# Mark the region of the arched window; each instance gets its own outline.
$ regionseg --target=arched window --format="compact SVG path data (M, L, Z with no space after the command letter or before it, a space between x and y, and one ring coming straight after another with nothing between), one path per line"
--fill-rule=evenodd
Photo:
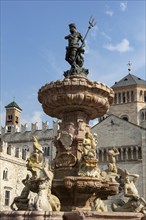
M11 155L11 145L8 145L7 150L7 154Z
M143 101L143 91L141 90L139 94L139 101Z
M129 121L129 119L127 115L122 115L121 118L126 121Z
M143 121L145 117L144 116L144 111L143 113L142 111L140 116L142 121Z
M134 100L134 93L135 92L131 91L131 102L135 101Z
M48 145L44 145L46 146L43 146L44 156L50 156L50 147Z
M26 160L26 149L22 149L22 159L25 160Z
M125 97L125 92L123 92L123 102L124 104L126 100Z
M130 99L129 96L129 92L127 92L127 103L128 103Z
M114 100L114 104L117 104L117 94L115 92Z
M118 103L121 103L121 93L118 93Z
M6 167L3 171L3 180L8 180L8 169Z

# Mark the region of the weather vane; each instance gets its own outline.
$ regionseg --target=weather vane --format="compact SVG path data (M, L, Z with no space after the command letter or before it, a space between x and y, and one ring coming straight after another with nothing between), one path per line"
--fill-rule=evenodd
M131 69L132 63L129 61L127 65L128 65L128 69L130 75L131 72Z

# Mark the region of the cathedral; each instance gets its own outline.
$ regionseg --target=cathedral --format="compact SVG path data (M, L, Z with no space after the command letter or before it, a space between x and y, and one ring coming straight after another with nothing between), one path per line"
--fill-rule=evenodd
M97 124L92 127L92 133L97 133L97 156L101 171L105 171L108 167L108 150L115 146L118 150L119 154L117 157L117 164L118 174L122 177L124 174L124 170L128 170L129 173L134 173L139 174L139 178L136 184L140 195L142 195L146 200L146 81L136 76L131 74L131 70L129 68L129 74L114 84L112 88L115 94L113 103L106 115L101 118ZM27 125L21 125L21 114L22 110L15 101L5 106L6 111L5 126L1 128L0 141L0 166L1 170L0 183L1 181L0 190L0 210L10 210L10 206L13 201L14 197L19 196L24 186L23 185L22 181L26 176L28 172L26 168L26 161L33 149L33 136L37 136L39 141L43 148L44 154L50 164L52 162L55 156L55 149L53 141L54 137L57 135L58 123L53 121L53 128L49 128L47 122L42 124L42 128L39 130L37 123L31 125L31 130L27 130Z

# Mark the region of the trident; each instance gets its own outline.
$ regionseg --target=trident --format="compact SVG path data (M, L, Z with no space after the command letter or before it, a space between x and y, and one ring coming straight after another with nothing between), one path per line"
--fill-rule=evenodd
M89 25L86 33L83 39L83 41L81 45L81 49L83 45L88 33L90 29L96 25L96 21L95 23L94 18L92 18L92 15L89 20ZM77 58L78 52L77 52L76 56L73 62L75 62Z
M84 42L90 29L96 25L96 21L95 23L94 18L92 18L92 15L89 20L89 24L88 29L84 37L83 42Z

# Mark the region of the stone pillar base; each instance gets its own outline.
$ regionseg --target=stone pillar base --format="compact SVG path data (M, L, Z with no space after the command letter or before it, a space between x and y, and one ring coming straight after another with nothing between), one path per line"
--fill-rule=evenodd
M120 219L127 220L146 220L146 216L145 216L141 213L134 213L126 212L128 213L120 212L106 212L102 213L94 211L86 211L80 212L82 211L63 212L57 212L31 211L1 211L0 214L0 220L98 220L107 220L105 219L112 220L122 220Z

